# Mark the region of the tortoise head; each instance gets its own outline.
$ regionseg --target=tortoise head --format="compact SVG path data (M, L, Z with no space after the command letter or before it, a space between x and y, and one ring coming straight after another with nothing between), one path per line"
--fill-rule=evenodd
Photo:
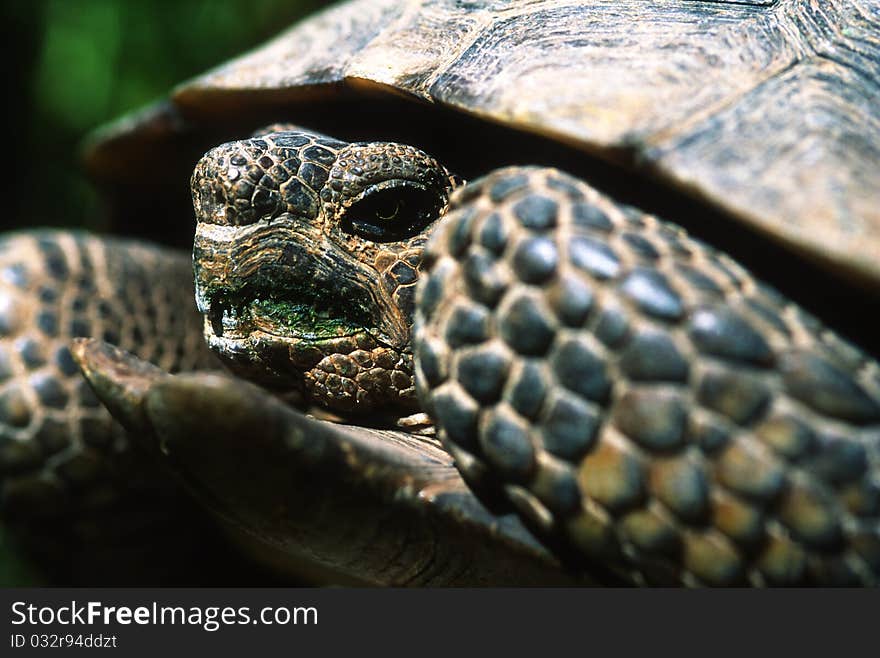
M235 373L273 388L302 390L310 400L345 413L391 408L399 411L415 409L410 338L416 282L424 243L434 222L444 214L455 180L442 165L415 147L387 142L347 143L299 130L285 130L221 145L207 153L196 166L191 182L197 225L193 254L197 305L204 317L204 334L209 345Z

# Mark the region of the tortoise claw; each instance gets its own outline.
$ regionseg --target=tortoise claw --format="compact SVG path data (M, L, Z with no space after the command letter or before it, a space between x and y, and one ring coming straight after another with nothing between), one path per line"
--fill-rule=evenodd
M171 375L159 368L103 341L90 338L74 338L71 343L71 353L92 388L114 417L134 436L141 436L149 432L149 424L144 412L143 404L146 394L156 382Z
M499 516L488 511L467 488L453 465L452 459L433 438L319 421L298 412L254 385L217 373L190 373L172 376L110 346L91 340L78 341L73 351L92 386L111 412L141 439L186 486L189 491L239 537L245 537L244 548L279 567L312 580L374 584L583 584L583 577L567 572L513 515Z

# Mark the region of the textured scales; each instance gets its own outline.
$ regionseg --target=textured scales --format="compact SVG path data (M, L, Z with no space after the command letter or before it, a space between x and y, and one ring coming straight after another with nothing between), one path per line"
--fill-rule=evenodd
M44 538L39 550L66 551L65 537L89 543L89 550L97 551L96 535L121 536L169 516L170 489L135 457L128 439L85 382L69 350L71 337L96 336L131 350L169 370L206 368L213 360L200 338L201 321L192 304L191 263L188 256L120 240L96 238L87 234L45 230L7 234L0 238L0 511L5 522L21 527L29 537Z
M688 237L681 229L607 199L588 186L555 170L510 168L473 182L452 199L452 212L439 224L426 249L417 306L415 349L419 395L466 478L481 489L501 488L519 512L545 536L560 538L581 558L612 564L634 583L738 585L845 584L876 585L880 576L880 370L877 363L752 277L727 256Z
M291 28L270 43L184 85L172 96L171 117L181 114L196 124L230 120L250 106L290 108L292 103L336 96L341 88L400 94L571 143L590 152L633 166L702 197L811 258L875 284L880 280L880 166L880 86L880 6L874 0L791 0L690 2L671 0L646 4L640 0L511 2L434 0L360 0L332 8ZM130 120L106 132L92 154L95 165L117 162L129 143L137 144L142 124ZM163 113L144 119L150 130L171 131L177 124Z

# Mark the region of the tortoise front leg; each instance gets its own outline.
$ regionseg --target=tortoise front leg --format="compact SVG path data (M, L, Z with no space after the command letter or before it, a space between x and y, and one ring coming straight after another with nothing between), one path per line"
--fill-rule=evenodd
M466 478L487 490L500 490L542 536L561 542L585 563L611 564L634 583L733 584L876 584L880 578L880 375L877 363L774 291L759 283L729 257L687 236L682 229L611 201L580 181L552 169L509 168L472 183L452 198L452 211L436 229L426 249L418 297L414 345L419 397Z
M586 577L568 571L536 541L512 514L501 518L488 512L466 488L447 453L431 438L319 421L299 413L254 385L218 374L192 373L173 376L101 342L79 341L74 351L90 383L117 419L124 423L230 531L230 536L254 556L279 570L310 582L385 585L557 585L589 583Z
M154 561L162 541L166 549L176 533L183 532L174 544L183 550L185 529L198 527L193 508L158 470L140 460L124 433L93 394L70 354L69 343L74 336L97 336L123 346L170 369L205 367L212 359L201 338L201 319L194 307L190 255L121 240L98 238L84 233L44 230L5 234L0 239L0 520L63 582L114 583L163 582L170 573L170 561Z

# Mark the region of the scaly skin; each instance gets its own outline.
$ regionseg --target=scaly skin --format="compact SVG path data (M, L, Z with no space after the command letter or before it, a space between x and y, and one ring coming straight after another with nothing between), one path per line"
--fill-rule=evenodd
M0 518L65 581L81 568L80 558L101 560L109 545L119 554L134 547L142 557L148 554L147 547L181 534L178 546L184 547L181 516L189 518L192 512L154 466L141 460L126 436L83 379L69 349L71 338L92 335L121 346L170 370L205 368L216 362L200 338L201 319L192 305L191 262L187 255L132 242L68 232L45 230L4 234L0 239ZM106 579L99 571L88 576L91 582L116 582L108 561Z
M581 182L556 170L515 168L497 171L471 184L451 202L454 210L435 230L424 257L415 333L418 388L424 409L438 420L441 436L466 479L485 488L498 487L543 536L554 538L580 557L617 566L634 583L737 585L847 584L876 585L880 574L880 370L874 361L750 275L728 257L692 239L675 226L613 202Z
M554 170L515 168L498 171L454 194L449 215L438 222L396 216L403 226L421 225L423 232L399 242L377 243L353 228L352 200L367 186L351 183L365 177L377 188L397 186L382 164L397 156L404 172L409 153L420 166L435 166L435 191L450 179L445 169L417 150L392 144L329 145L321 181L302 194L303 173L279 168L289 143L322 139L297 132L275 134L222 146L200 161L192 182L199 224L194 251L198 294L209 344L242 375L283 386L303 386L313 401L341 411L371 411L388 404L411 410L411 298L398 298L399 282L387 275L404 262L408 286L422 272L414 336L418 396L466 479L483 492L503 495L538 532L574 560L602 561L632 583L735 584L876 584L880 573L880 380L876 363L775 292L757 282L731 259L688 237L683 230L605 198L581 182ZM373 379L376 348L394 355ZM419 261L426 233L434 230L429 249ZM352 150L375 154L352 164ZM380 213L370 219L373 229L383 224ZM316 309L328 304L331 323ZM341 293L349 305L330 303Z

